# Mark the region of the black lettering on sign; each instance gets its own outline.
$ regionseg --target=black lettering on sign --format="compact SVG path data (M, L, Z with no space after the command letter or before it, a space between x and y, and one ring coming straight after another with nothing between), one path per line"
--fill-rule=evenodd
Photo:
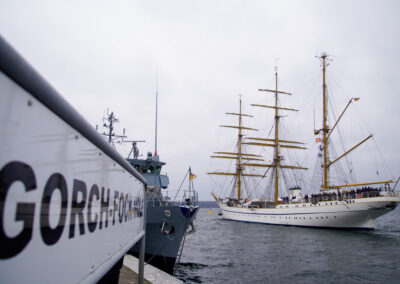
M75 179L73 184L72 201L71 207L70 224L69 238L73 238L74 237L75 229L75 224L76 216L78 216L79 228L80 235L83 235L85 233L84 226L84 218L83 211L85 207L86 203L86 198L87 194L86 185L83 181ZM79 191L81 193L82 199L79 203L77 200L78 200L78 195Z
M140 206L139 215L137 216L142 217L143 217L144 213L144 202L145 202L142 198L138 198L140 201Z
M133 217L133 213L135 213L131 210L133 210L132 205L132 201L133 199L131 195L130 198L126 201L127 203L128 221L132 219Z
M123 193L121 193L119 201L119 222L122 223L123 219L125 205L124 202L124 197Z
M119 192L117 191L115 191L114 194L114 203L113 216L113 220L112 224L115 225L115 213L118 209L118 205L117 201L119 196Z
M10 239L5 233L3 220L4 216L5 203L8 192L12 184L19 181L23 183L27 192L36 189L36 179L32 168L28 165L21 162L14 161L5 165L0 172L0 259L4 259L12 257L18 254L25 248L32 238L33 220L35 207L35 203L18 203L17 206L15 221L23 221L23 230L16 236Z
M124 211L124 221L126 222L130 211L128 207L129 207L128 202L129 195L127 193L125 196Z
M53 246L60 241L66 225L67 213L70 213L68 238L71 239L85 234L85 223L90 233L94 233L97 229L108 228L108 218L113 225L122 223L143 216L144 202L143 197L134 197L133 194L102 187L101 192L98 185L92 184L89 195L85 181L73 179L72 192L69 192L65 178L61 173L53 173L47 180L44 186L39 184L39 188L44 191L37 194L42 197L28 202L21 202L14 189L15 182L23 185L26 193L37 189L35 173L29 165L18 161L12 161L0 169L0 260L10 258L15 256L25 249L32 239L35 224L39 224L36 233L40 229L41 238L46 245ZM13 222L23 227L17 235L11 237L6 234L6 226ZM54 195L58 196L58 190L61 197L60 204L50 204L51 202L56 203ZM35 211L41 210L36 215L40 219L34 222ZM50 224L50 219L58 222L52 226ZM4 213L10 208L16 209L15 211ZM51 206L59 209L50 211ZM13 204L6 206L6 201ZM9 215L11 220L5 220ZM78 229L80 234L74 234ZM71 195L71 202L67 199ZM119 222L116 222L117 216ZM113 201L110 200L114 196ZM104 215L105 219L103 224Z
M65 179L62 175L58 173L53 173L50 177L47 182L43 193L41 205L40 224L40 228L43 241L48 245L52 245L56 243L60 238L62 234L64 227L66 218L66 214L68 199L67 185ZM57 226L51 229L49 219L50 207L50 203L53 192L59 190L61 194L61 210L59 213L59 220Z
M103 187L102 186L101 203L100 218L100 222L99 229L102 229L103 221L103 214L104 212L106 217L105 224L105 229L108 225L108 211L110 200L110 189L107 189L107 200L105 200L105 193L104 195L105 188Z
M98 186L95 183L91 188L89 196L88 209L87 216L88 214L88 228L91 233L93 233L95 230L97 226L98 215L99 214L95 213L95 217L96 218L92 219L92 207L93 197L96 196L96 199L99 200L99 197L100 195Z

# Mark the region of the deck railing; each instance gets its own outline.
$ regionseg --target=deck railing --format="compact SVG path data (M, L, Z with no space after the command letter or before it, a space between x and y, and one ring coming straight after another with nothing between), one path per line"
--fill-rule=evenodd
M177 191L173 191L167 190L169 191L163 191L161 196L158 196L152 199L149 199L148 202L149 203L154 206L161 206L180 205L193 206L197 204L198 200L198 194L196 191L182 190L178 192Z

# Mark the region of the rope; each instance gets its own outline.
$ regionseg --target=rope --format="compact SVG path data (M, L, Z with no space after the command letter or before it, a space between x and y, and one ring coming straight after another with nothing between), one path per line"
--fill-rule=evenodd
M183 184L189 172L189 169L186 173L186 174L177 192L173 200L173 202L174 202L177 196L180 191Z

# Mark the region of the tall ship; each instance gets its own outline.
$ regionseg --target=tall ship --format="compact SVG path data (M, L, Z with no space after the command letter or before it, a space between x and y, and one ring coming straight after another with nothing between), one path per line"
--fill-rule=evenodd
M169 177L162 173L162 167L167 164L161 161L157 151L157 145L154 153L148 152L146 157L142 159L139 152L138 143L146 141L140 140L133 141L123 140L125 137L125 129L122 135L116 135L113 130L113 123L118 121L113 113L107 115L107 121L104 125L109 131L102 134L108 139L109 143L113 143L113 139L117 139L121 142L128 142L132 143L131 150L127 158L128 163L140 173L147 182L145 194L146 198L146 209L145 218L146 222L145 245L145 262L162 270L173 275L175 264L179 262L183 249L185 240L187 235L195 232L194 221L199 208L198 204L198 195L194 188L193 181L196 177L189 168L179 189L175 191L168 190L169 182ZM139 253L139 244L136 244L128 253L138 257ZM186 189L182 189L182 185L186 185Z
M207 174L221 176L233 177L232 188L227 196L218 196L215 192L211 192L219 206L223 218L238 221L278 225L346 229L361 229L370 230L374 229L374 220L379 217L395 209L400 201L400 195L395 190L398 180L393 179L359 183L351 183L349 179L333 184L332 166L373 136L371 135L338 157L331 157L335 151L329 151L333 148L331 137L349 104L360 98L351 98L345 109L337 119L331 128L328 123L328 102L326 78L327 56L324 52L320 58L322 65L323 80L322 97L322 129L314 130L319 144L316 166L311 180L317 180L313 188L302 188L296 180L297 173L308 169L295 162L288 164L282 150L299 151L306 149L303 142L290 140L281 137L281 120L283 112L298 111L292 108L282 107L279 103L279 96L290 96L290 93L278 90L278 78L277 67L275 71L275 89L258 89L261 91L274 94L275 104L271 106L258 104L252 104L252 106L274 109L273 137L249 137L249 132L257 130L243 125L243 119L253 116L242 112L242 103L240 98L239 112L226 114L238 117L238 125L221 125L238 131L235 151L215 152L212 158L223 159L229 159L235 161L235 170L230 172L213 171ZM267 147L273 149L271 157L250 153L251 147ZM251 191L263 191L261 196L254 198ZM272 163L264 163L264 159L272 158ZM265 169L262 173L255 169ZM260 188L261 184L265 184L265 188ZM290 174L284 173L290 170ZM259 182L265 179L265 183Z

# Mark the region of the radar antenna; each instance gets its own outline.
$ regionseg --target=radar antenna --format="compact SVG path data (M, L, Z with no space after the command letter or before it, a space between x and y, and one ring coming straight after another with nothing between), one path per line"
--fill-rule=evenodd
M139 155L139 150L137 146L137 143L146 142L145 140L127 140L122 142L132 142L132 147L130 152L128 156L128 160L133 152L133 159L138 159Z

